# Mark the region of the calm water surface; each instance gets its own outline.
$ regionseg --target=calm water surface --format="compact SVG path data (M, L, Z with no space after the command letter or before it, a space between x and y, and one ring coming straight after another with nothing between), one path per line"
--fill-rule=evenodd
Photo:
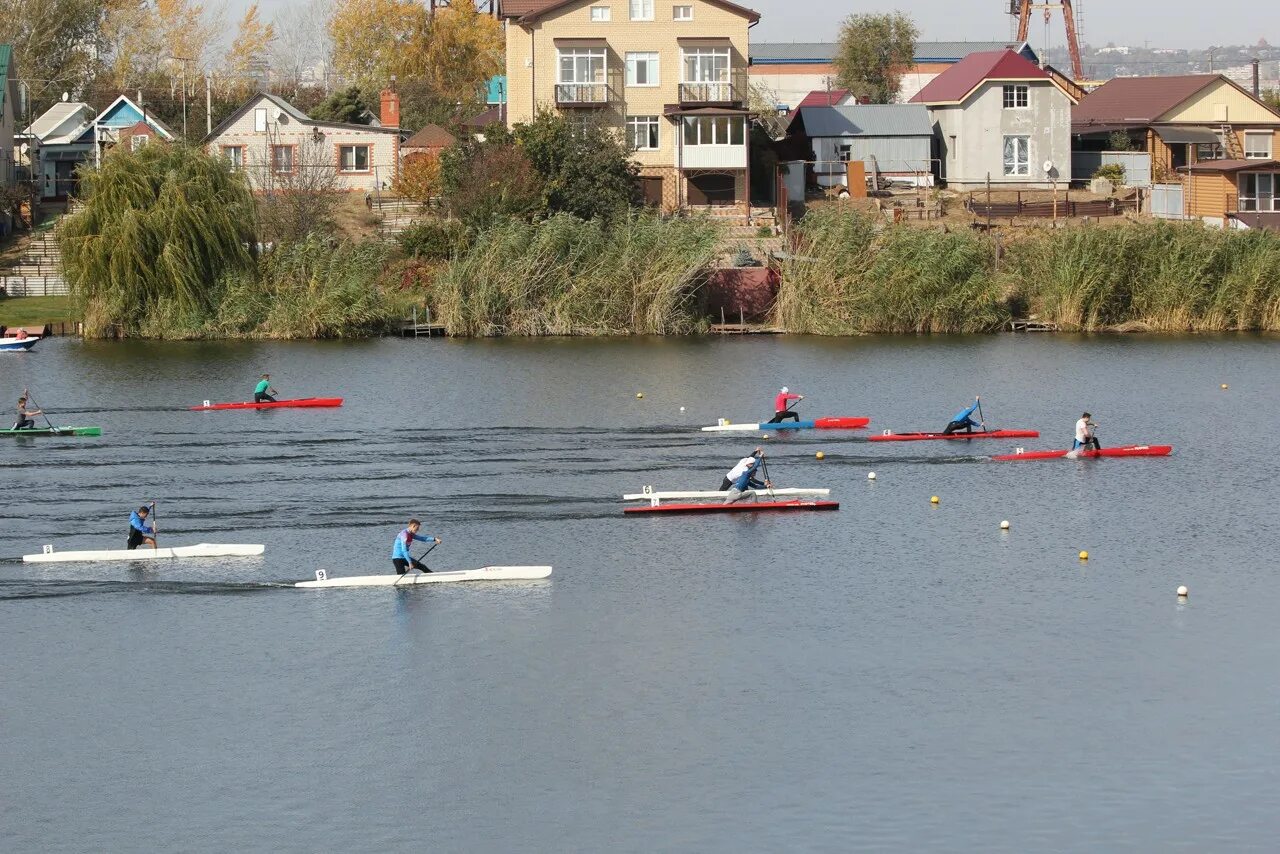
M234 344L51 341L0 363L0 401L29 386L58 422L101 424L102 439L6 439L0 446L0 557L59 547L122 547L130 507L155 499L166 542L265 542L263 558L159 565L0 566L0 845L6 851L1156 851L1272 851L1280 834L1280 588L1276 564L1280 341L1264 338L1002 337L916 339L415 341ZM938 429L977 392L991 423L1043 430L1026 448L1066 447L1082 407L1093 411L1104 443L1173 442L1173 458L1001 464L985 459L1019 442L866 444L863 433L817 433L769 440L771 471L778 484L832 487L839 513L701 518L623 518L619 494L641 488L711 488L756 438L701 435L696 425L765 416L779 384L804 392L810 415L871 415L874 429ZM314 574L388 572L391 539L411 514L445 540L428 561L439 569L502 563L553 563L547 582L345 591L276 587ZM343 394L339 410L190 413L183 406L241 398L265 369L286 396Z

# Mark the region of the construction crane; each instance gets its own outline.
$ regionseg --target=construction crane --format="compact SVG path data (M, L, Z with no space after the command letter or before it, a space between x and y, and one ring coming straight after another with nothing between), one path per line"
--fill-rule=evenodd
M1070 55L1073 77L1077 83L1085 80L1077 31L1077 20L1072 0L1009 0L1009 14L1018 17L1018 42L1024 42L1028 40L1031 13L1033 9L1042 9L1047 26L1053 10L1060 10L1064 19L1068 49Z

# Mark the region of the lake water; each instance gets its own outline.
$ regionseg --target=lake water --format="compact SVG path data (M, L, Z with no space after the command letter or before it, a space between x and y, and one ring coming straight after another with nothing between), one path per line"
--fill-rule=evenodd
M60 423L101 424L102 439L1 440L0 557L57 547L122 548L130 509L155 499L164 542L264 542L263 558L152 565L0 565L0 843L5 851L1048 851L1273 851L1280 832L1280 587L1276 565L1280 342L1273 338L995 337L957 338L411 341L335 343L176 343L47 341L30 354L0 356L0 393L7 407L27 385ZM701 434L697 425L765 418L780 384L804 393L808 415L870 415L873 430L938 429L977 392L992 425L1041 429L1039 441L866 444L867 431L810 432L767 441L776 484L831 487L838 513L624 518L619 495L643 488L711 488L758 439ZM555 565L546 582L317 591L275 586L314 575L388 573L391 540L411 514L445 541L427 560L437 569L520 562ZM986 454L1069 445L1074 420L1088 408L1104 444L1174 443L1172 458L995 463ZM191 413L184 406L244 398L263 370L285 396L345 395L341 410Z

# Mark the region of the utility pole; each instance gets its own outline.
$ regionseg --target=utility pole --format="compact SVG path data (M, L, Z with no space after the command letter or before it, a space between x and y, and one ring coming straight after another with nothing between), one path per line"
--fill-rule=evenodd
M211 90L211 78L207 73L205 76L206 100L206 135L209 136L212 132L212 113Z
M183 136L185 142L188 132L187 123L187 64L195 60L187 57L171 56L169 58L182 63L182 99L183 121Z

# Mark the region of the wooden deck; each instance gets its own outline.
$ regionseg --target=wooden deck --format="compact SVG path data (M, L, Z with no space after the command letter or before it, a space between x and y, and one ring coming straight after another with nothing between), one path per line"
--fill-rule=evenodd
M779 327L762 324L736 323L717 323L711 325L711 333L722 335L773 335L786 334L786 330Z
M1054 323L1048 323L1030 319L1011 319L1008 324L1009 331L1014 332L1057 332L1061 331L1060 326Z

